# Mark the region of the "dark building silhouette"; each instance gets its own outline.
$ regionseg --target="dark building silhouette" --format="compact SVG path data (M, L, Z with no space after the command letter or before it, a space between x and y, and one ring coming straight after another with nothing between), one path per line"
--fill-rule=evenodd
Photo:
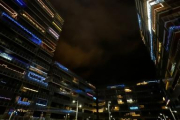
M99 89L98 95L99 101L99 105L98 103L99 109L99 116L100 120L158 120L166 120L173 120L173 117L170 111L166 105L166 95L162 88L163 86L160 82L160 80L156 80L152 81L146 81L139 83L135 85L123 85L125 84L109 86L105 89Z

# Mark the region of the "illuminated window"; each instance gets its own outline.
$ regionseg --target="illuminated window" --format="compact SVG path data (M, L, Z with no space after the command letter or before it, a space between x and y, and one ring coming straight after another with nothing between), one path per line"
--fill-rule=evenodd
M131 99L127 99L127 103L133 103L135 102Z
M125 89L125 92L132 92L132 90L130 89Z
M117 106L115 106L114 109L114 111L119 111L119 107Z
M130 107L130 110L136 110L140 109L136 106L132 106L134 107Z
M36 73L40 74L44 76L47 76L47 73L42 71L42 70L39 69L32 66L30 66L29 70L33 71L34 72L38 72Z
M120 95L117 95L117 98L124 98Z
M145 85L148 84L148 83L144 81L145 82L139 83L137 83L137 86L141 85Z
M135 112L130 112L130 115L133 116L140 116L140 114L136 114ZM134 119L133 118L133 120L134 120Z
M117 99L118 104L123 104L125 103L121 100L123 99Z
M76 78L74 78L73 81L74 83L79 84L79 80Z
M140 108L144 108L144 105L139 105Z
M41 106L47 106L48 101L44 99L38 98L40 99L37 99L36 105Z

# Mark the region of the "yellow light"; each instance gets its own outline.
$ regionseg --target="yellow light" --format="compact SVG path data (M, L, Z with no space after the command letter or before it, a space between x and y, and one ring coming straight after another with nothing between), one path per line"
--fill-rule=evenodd
M24 12L21 14L21 15L28 20L30 21L28 22L30 22L43 33L45 33L45 28L41 26L38 22L31 17L28 13Z
M148 83L144 81L145 82L139 83L137 83L137 86L141 85L145 85L148 84Z
M56 13L55 17L56 15L56 17L61 23L63 26L64 20Z
M129 89L125 89L125 92L131 92L133 91Z
M144 108L144 105L139 105L140 108Z
M119 107L117 106L115 106L114 111L119 111Z
M16 12L6 4L1 0L0 1L0 6L6 10L12 17L16 19L18 15L18 13Z
M132 103L135 102L131 99L127 99L127 103Z
M121 100L123 99L119 99L117 100L118 104L123 104L125 103Z
M120 95L117 95L117 98L124 98Z
M11 68L10 69L7 65L3 64L0 64L2 67L6 67L5 68L18 73L24 75L25 74L25 70L24 72L20 72Z
M154 18L153 16L154 20L153 29L155 33L156 30L156 17L155 13L156 15L156 10L163 8L164 6L161 2L160 4L161 6L155 9L154 10Z
M54 18L54 13L41 1L43 0L37 0L40 4L46 11L47 12L48 12L51 17Z
M58 29L59 33L60 32L62 31L60 27L54 22L51 23Z
M169 82L167 80L166 85L166 90L167 90L169 86Z
M162 109L168 109L168 107L166 106L162 106Z
M31 89L27 87L23 87L23 89L28 90L35 92L39 92L37 90Z

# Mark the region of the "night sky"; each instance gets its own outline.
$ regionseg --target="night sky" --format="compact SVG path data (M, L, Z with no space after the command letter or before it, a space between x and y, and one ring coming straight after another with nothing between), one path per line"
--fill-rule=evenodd
M155 67L153 63L150 59L149 53L147 49L143 43L141 39L138 26L136 10L134 0L51 0L51 2L65 21L59 42L55 54L55 59L62 64L86 80L98 86L109 84L116 84L123 83L140 81L144 79L154 79L156 76L155 71Z

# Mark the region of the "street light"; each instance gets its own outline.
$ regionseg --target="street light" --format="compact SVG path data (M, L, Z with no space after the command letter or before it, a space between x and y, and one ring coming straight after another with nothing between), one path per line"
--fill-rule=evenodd
M79 106L78 100L74 100L71 102L75 103L76 101L76 116L75 120L77 120L78 116L78 107L82 108L80 107L82 107L81 103Z

